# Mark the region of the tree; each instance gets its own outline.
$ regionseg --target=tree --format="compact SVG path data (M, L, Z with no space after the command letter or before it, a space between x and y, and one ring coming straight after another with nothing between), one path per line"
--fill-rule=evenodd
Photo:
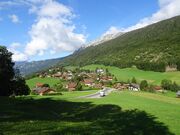
M11 84L11 87L13 94L18 95L29 95L30 91L30 89L26 83L25 79L22 77L18 69L15 69L15 75L13 80Z
M115 77L114 80L116 82L119 80Z
M82 91L82 86L80 82L79 82L76 87L76 90L81 91Z
M133 83L137 83L136 78L134 76L131 81Z
M63 90L63 84L60 82L56 84L55 83L54 88L57 89L55 90L59 92Z
M173 81L165 79L161 81L161 85L163 89L167 90L171 90L172 82Z
M140 85L140 89L143 90L147 89L148 87L148 82L146 80L142 80L144 81L141 81Z
M173 83L170 90L175 91L173 92L177 92L180 88L180 86L177 86L179 85L175 82L173 82Z
M12 94L13 92L11 88L11 86L14 76L14 72L13 65L14 67L14 62L12 62L12 53L7 50L6 47L0 46L0 96L8 96Z

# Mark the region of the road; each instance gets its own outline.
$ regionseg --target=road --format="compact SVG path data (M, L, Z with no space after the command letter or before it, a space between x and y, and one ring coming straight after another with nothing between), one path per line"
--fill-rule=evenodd
M100 93L100 91L101 91L105 92L105 96L106 96L111 93L114 89L110 88L104 88L104 89L99 91L93 94L92 94L85 96L79 97L82 98L101 98Z

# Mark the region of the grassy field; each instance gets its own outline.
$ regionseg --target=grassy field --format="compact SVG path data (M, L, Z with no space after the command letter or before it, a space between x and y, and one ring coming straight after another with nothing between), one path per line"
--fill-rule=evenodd
M161 82L161 80L165 79L169 79L173 81L176 81L179 85L180 83L180 72L167 72L163 73L150 71L145 71L139 70L135 68L130 68L120 69L116 67L109 66L97 65L88 65L90 66L86 66L82 68L85 69L95 70L97 67L106 69L107 67L110 72L110 73L114 74L117 78L118 79L123 81L127 81L128 79L132 79L132 77L135 77L138 81L147 80L148 80L148 82L152 84L157 84L158 86Z
M51 87L59 82L61 80L54 78L41 78L37 77L26 81L27 84L31 89L35 87L36 83L46 83L50 85Z
M0 133L2 132L6 135L21 135L25 134L34 135L67 134L71 135L78 134L87 134L92 135L101 134L140 134L153 135L151 134L159 135L180 134L179 123L180 125L180 100L175 97L175 93L159 94L150 93L142 92L114 92L108 96L103 98L97 99L82 99L77 97L87 95L97 91L89 91L87 92L63 92L63 96L38 96L18 97L15 99L0 98L0 105L1 109L0 114Z

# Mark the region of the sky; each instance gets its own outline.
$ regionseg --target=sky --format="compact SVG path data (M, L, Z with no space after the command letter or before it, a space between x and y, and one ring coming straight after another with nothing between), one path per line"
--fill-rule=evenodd
M115 34L119 32L126 32L141 28L146 26L175 16L180 15L180 0L116 0L0 0L0 45L6 46L9 51L14 52L12 57L14 61L29 61L40 60L63 57L69 55L79 48L96 39L109 34Z

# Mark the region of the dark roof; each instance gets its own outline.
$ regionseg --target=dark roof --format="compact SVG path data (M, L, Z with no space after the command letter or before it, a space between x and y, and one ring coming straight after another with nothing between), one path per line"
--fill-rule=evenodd
M131 87L138 88L140 87L139 84L130 83L132 84L128 85Z

